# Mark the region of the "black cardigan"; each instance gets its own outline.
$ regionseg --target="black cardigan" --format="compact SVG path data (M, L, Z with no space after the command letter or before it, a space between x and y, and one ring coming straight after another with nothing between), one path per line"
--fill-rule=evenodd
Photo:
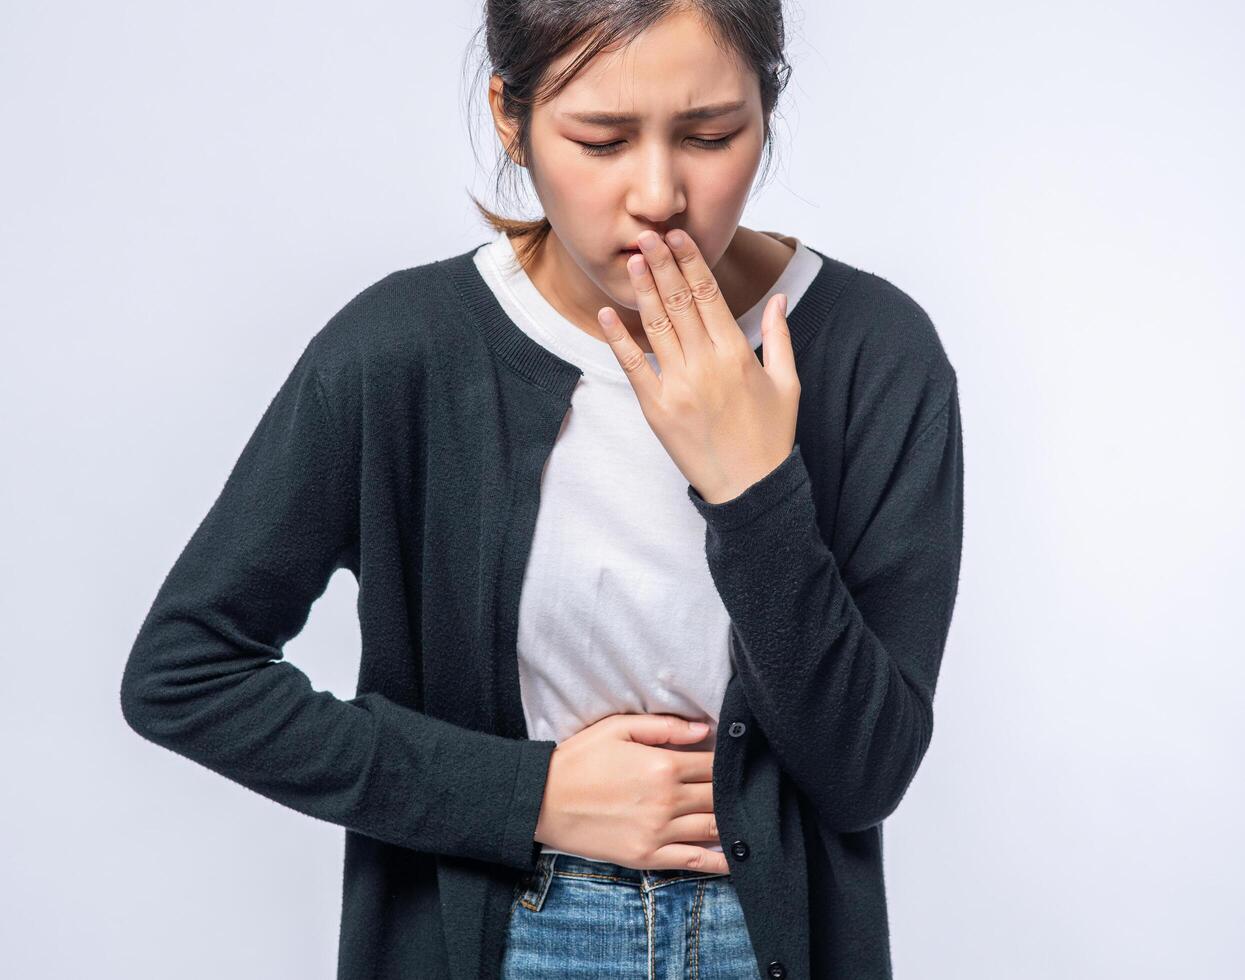
M285 806L346 828L338 980L497 978L512 890L540 853L534 835L553 742L527 739L515 649L519 595L539 500L540 477L582 372L531 339L509 319L473 265L474 250L390 274L356 295L315 334L265 411L218 496L163 581L129 655L119 693L125 720L141 735ZM931 740L934 690L957 591L962 529L962 447L956 377L929 317L907 294L883 279L817 253L823 268L788 316L802 389L795 448L785 461L735 499L711 506L689 485L688 496L706 521L706 561L731 620L736 668L720 710L713 779L716 819L762 977L875 980L891 976L881 823L899 805ZM362 649L357 696L346 701L316 689L283 652L339 567L356 576Z

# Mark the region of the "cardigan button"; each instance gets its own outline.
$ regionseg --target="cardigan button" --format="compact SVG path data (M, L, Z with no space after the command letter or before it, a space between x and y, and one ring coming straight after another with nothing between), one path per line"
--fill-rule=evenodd
M786 977L786 967L779 961L776 960L769 963L767 969L768 976L774 980L781 980Z
M743 722L736 721L731 723L728 729L729 735L733 737L740 737L746 732L746 726Z
M748 845L742 840L734 840L731 845L732 854L737 858L741 860L746 859L749 853Z

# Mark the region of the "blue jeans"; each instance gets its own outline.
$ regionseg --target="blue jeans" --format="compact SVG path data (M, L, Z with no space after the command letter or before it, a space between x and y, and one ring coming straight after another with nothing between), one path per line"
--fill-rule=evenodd
M668 869L644 870L548 851L539 857L536 869L519 880L509 914L501 975L504 980L546 980L550 977L631 980L757 980L761 977L731 876L718 873Z

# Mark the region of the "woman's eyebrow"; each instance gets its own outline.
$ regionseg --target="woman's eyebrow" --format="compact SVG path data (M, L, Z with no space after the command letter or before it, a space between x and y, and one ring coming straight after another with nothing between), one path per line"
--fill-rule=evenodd
M588 112L567 112L560 114L567 118L583 123L603 126L636 123L643 117L634 114L599 111ZM710 119L736 111L746 105L746 99L700 106L678 112L673 117L677 120L699 120Z

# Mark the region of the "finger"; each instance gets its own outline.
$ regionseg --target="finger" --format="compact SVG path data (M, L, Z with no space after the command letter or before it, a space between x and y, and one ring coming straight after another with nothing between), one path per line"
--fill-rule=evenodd
M663 374L672 369L682 368L686 363L682 346L672 320L667 313L646 258L642 255L629 257L627 264L641 320Z
M626 713L613 716L617 725L621 726L629 740L650 745L659 745L669 742L685 743L699 741L707 735L708 726L703 722L693 722L675 714L657 713ZM699 724L703 729L693 728Z
M692 842L721 843L715 814L711 812L683 814L670 820L663 836L663 843Z
M683 783L677 786L673 805L675 814L679 816L694 813L700 813L713 812L715 808L712 782L697 782Z
M693 359L714 348L713 342L708 335L692 290L680 263L665 241L653 232L644 232L638 238L645 259L666 313L673 325L686 360Z
M687 282L699 312L701 321L708 336L715 345L729 350L731 344L738 344L742 337L746 344L746 338L723 295L709 266L690 235L681 230L670 232L666 239L672 254L680 267L683 278Z
M789 326L786 316L787 295L779 293L773 298L767 306L763 319L763 366L775 381L795 385L799 383Z
M711 782L713 773L713 763L715 752L711 750L692 750L680 749L673 752L675 758L677 778L684 782Z
M603 307L598 312L598 321L601 325L607 341L628 378L640 401L642 408L657 401L660 394L661 381L645 354L611 308Z
M654 853L647 870L668 869L680 869L729 874L730 868L723 852L716 851L686 843L671 843L658 848Z

